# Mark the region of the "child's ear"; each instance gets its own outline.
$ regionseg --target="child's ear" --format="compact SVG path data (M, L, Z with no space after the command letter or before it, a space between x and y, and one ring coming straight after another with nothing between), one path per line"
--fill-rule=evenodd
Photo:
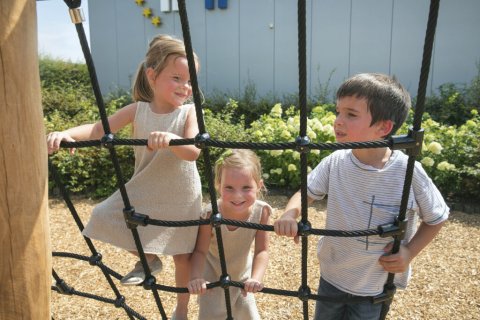
M152 86L155 80L156 74L155 76L155 72L153 68L150 67L145 70L145 74L150 85L151 86Z
M393 121L391 120L383 120L382 122L381 120L381 125L379 126L380 134L383 138L384 137L388 136L391 132L394 126Z
M264 188L264 184L263 179L261 179L258 184L258 189L263 189Z
M263 180L263 179L259 181L258 186L258 191L257 191L259 196L261 196L263 192L267 191L266 190Z

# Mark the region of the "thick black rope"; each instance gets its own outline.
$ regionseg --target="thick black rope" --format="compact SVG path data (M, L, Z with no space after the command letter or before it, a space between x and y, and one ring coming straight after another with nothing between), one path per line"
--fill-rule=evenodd
M424 104L429 73L431 59L438 16L440 0L431 0L425 38L421 70L418 90L413 123L413 133L421 132L421 120L424 110ZM417 152L410 152L408 160L401 202L399 211L398 222L405 226L404 222L408 205L409 191L411 186L416 156L420 149L416 149ZM395 292L394 277L395 273L389 273L387 279L384 289L384 294L391 298L383 302L380 319L385 319L386 317ZM403 236L394 236L394 241L392 253L398 253Z
M394 236L394 253L398 251L405 224L398 223L392 228L380 226L375 230L358 230L350 231L313 229L308 220L306 183L307 179L307 154L310 149L330 150L387 147L394 149L416 149L410 153L398 221L402 222L405 218L409 189L411 184L416 153L419 149L419 140L416 134L420 129L431 55L438 11L439 0L432 0L427 29L417 103L413 129L407 136L398 136L388 140L357 143L311 143L306 135L307 119L306 96L306 7L305 0L298 0L298 25L300 134L294 142L274 143L230 142L212 140L206 132L204 122L188 23L188 17L184 0L178 0L179 10L191 80L199 130L199 135L194 139L179 139L171 141L171 145L195 145L203 150L210 195L212 200L212 216L210 220L168 221L151 219L147 216L135 212L129 201L114 146L119 145L147 145L147 139L117 139L111 134L104 104L82 23L75 23L86 61L105 133L105 137L100 140L96 140L70 143L62 142L61 147L78 147L103 146L108 148L113 162L120 192L125 206L124 212L126 224L131 230L143 266L146 271L146 279L143 286L152 291L163 319L167 319L157 290L184 293L189 291L185 288L178 288L155 284L155 279L150 272L136 226L154 225L176 227L203 225L208 223L215 227L222 271L221 279L217 282L209 284L208 288L220 287L224 288L227 311L227 319L232 319L229 292L229 286L243 288L243 283L231 280L227 272L220 225L223 224L268 231L274 231L272 226L251 223L221 218L216 202L216 195L209 152L209 147L273 150L288 149L295 149L301 152L301 193L302 199L301 220L299 224L299 234L302 238L302 282L298 291L293 291L264 288L261 292L266 293L298 297L303 303L304 319L308 319L308 300L323 300L353 303L368 301L375 303L383 302L381 319L385 318L395 292L393 282L394 274L389 274L383 294L378 297L365 297L350 299L337 299L311 294L307 281L307 252L308 246L307 236L311 234L344 237L352 237L369 235ZM86 238L87 244L92 252L92 257L56 252L54 256L70 257L86 261L101 268L115 292L117 300L108 299L85 293L80 293L71 288L66 294L76 294L110 303L125 309L129 317L143 318L127 306L112 281L110 275L120 280L122 276L110 269L101 262L101 255L97 253L91 242ZM66 200L79 229L83 231L83 226L71 202ZM64 0L72 11L81 5L80 0ZM65 287L57 286L51 289L65 294ZM57 283L65 283L52 271ZM65 188L61 187L62 196L68 199ZM57 176L57 185L62 185Z

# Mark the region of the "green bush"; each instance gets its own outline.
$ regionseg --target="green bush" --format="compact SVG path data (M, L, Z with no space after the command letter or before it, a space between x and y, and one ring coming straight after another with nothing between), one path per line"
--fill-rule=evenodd
M440 96L433 99L439 106L434 111L435 116L424 113L422 127L426 131L421 155L417 158L423 165L429 175L444 195L449 198L480 198L480 118L477 110L479 105L472 102L475 96L480 96L480 81L478 77L464 90L457 90L455 86L445 85L440 90ZM254 94L252 90L246 100L240 101L225 98L223 102L217 100L214 108L207 102L204 111L206 130L212 139L221 141L280 142L292 142L299 134L299 113L293 98L286 97L282 104L269 104L266 99L259 105L254 105ZM87 76L86 68L81 65L41 58L40 63L45 125L47 132L66 129L80 124L98 121L99 115ZM66 186L73 192L95 197L106 197L117 189L115 173L107 150L93 147L79 149L73 157L65 149L49 157L64 178ZM270 189L297 189L300 182L300 153L294 150L278 150L272 151L258 150L264 170L264 179ZM333 104L310 105L307 123L307 134L312 142L334 142L333 123L335 117ZM117 154L124 180L128 180L132 176L134 163L132 146L116 147ZM106 102L107 114L111 114L132 101L128 93L120 91L108 97ZM308 172L322 159L332 152L327 150L311 150L307 155ZM197 162L204 188L207 182L205 165L202 154ZM210 153L212 166L223 150L212 146ZM116 135L121 138L129 137L131 129L127 127ZM412 118L412 111L406 123L398 133L406 133ZM450 119L461 124L443 124L435 119ZM246 115L245 108L251 104L252 113ZM49 191L54 191L54 186L51 182ZM259 109L267 111L260 114Z
M253 122L247 131L251 137L252 141L268 143L287 142L292 142L299 135L300 123L299 111L292 106L284 112L280 104L276 104L271 110L269 114L261 116L259 120ZM273 188L278 188L297 189L300 184L300 154L297 150L273 150L269 151L261 150L258 153L261 158L264 174L264 179L267 186ZM307 135L312 143L319 142L334 142L333 122L335 118L335 114L329 111L330 106L326 105L313 108L307 121ZM312 150L307 155L308 173L324 157L332 152L328 150Z
M42 102L44 113L44 121L47 132L64 130L82 124L95 122L99 120L99 113L90 84L87 70L85 65L44 58L40 60L40 69ZM109 155L108 150L94 147L78 149L73 156L66 150L62 150L50 156L50 160L62 176L66 187L73 193L85 194L94 197L105 197L112 193L116 188L117 181ZM131 147L118 147L116 151L124 179L128 179L133 172L133 151ZM112 95L107 98L106 104L107 114L111 114L131 101L130 97L121 91L118 96ZM128 137L131 129L125 128L116 135L122 138ZM53 181L49 182L50 193L57 194Z
M478 74L474 77L469 85L448 83L441 85L438 89L438 93L426 98L425 107L425 112L429 113L434 121L447 125L455 125L459 126L465 123L470 118L471 110L475 110L480 111L480 67L477 65Z
M419 161L421 162L429 175L444 195L451 198L476 199L480 199L480 118L477 110L472 110L470 119L460 126L448 126L442 125L432 119L427 119L422 123L426 133L424 139L424 143Z
M207 109L204 110L204 117L206 130L211 139L221 141L248 141L248 137L244 127L245 126L243 117L234 120L234 115L238 107L236 101L231 100L226 103L223 114L214 114L211 110ZM205 167L204 157L202 152L197 162L198 167L204 190L208 189L207 171ZM216 160L224 150L222 148L212 147L209 148L210 162L212 166L212 171Z

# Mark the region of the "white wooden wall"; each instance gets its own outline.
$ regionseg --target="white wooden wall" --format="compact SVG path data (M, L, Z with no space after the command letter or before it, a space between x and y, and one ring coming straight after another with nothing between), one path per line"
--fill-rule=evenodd
M380 72L396 75L415 97L417 92L424 41L430 1L424 0L307 0L307 64L308 94L315 95L319 87L328 83L332 93L344 79L358 72ZM279 97L286 94L298 92L297 23L297 0L228 0L228 9L205 10L205 0L186 0L192 43L201 61L201 69L198 77L201 89L208 94L217 91L237 96L248 83L254 83L259 95L273 94ZM91 48L102 91L106 93L118 87L130 88L132 78L145 53L149 42L154 35L162 33L183 37L178 11L160 12L161 0L146 0L145 6L151 7L155 15L160 16L163 22L159 27L153 26L150 21L142 16L142 9L132 0L89 0L90 36ZM480 59L480 38L477 34L480 29L480 0L441 0L439 15L429 82L429 91L446 82L467 83L479 72L476 66Z

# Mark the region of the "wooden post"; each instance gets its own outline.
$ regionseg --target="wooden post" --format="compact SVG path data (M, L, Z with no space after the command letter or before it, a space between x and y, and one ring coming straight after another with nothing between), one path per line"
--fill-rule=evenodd
M19 319L50 319L51 271L51 260L50 237L47 210L48 197L47 178L48 172L45 133L41 100L37 49L36 2L32 0L0 0L0 7L0 320Z

